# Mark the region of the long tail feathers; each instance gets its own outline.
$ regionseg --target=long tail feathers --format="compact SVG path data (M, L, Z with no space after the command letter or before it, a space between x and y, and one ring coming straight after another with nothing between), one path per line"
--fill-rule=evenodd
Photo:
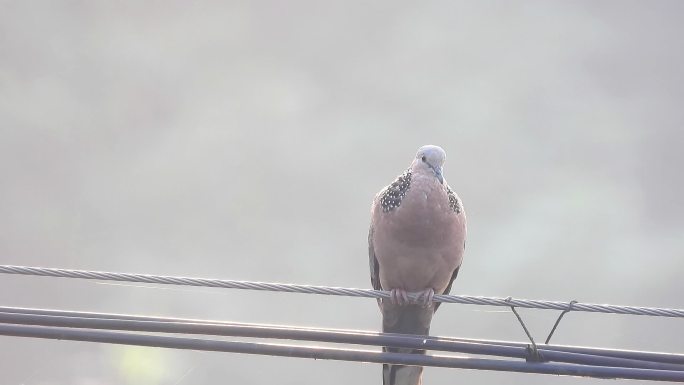
M430 306L426 308L416 305L410 305L400 306L384 303L382 307L383 319L383 332L422 335L428 335L431 321L434 311L434 307ZM423 367L417 366L410 366L383 364L383 385L420 385L422 382L422 377ZM415 349L385 347L383 350L389 352L394 352L424 354L425 350Z

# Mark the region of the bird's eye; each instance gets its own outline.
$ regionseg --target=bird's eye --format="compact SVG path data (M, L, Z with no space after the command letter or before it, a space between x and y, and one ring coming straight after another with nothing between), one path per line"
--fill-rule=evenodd
M424 162L426 162L426 156L422 156L421 160Z

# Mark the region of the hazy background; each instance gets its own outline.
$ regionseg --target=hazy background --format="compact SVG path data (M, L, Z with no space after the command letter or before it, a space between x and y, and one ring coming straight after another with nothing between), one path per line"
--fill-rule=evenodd
M438 143L448 152L445 176L464 201L469 219L468 251L453 293L683 308L684 158L684 3L679 1L559 1L329 2L307 1L183 2L0 1L0 263L369 288L366 238L370 203L375 193L408 166L418 146ZM379 384L379 365L0 337L1 383L10 385L101 384L147 385L224 384ZM381 320L373 300L191 288L141 288L84 281L1 275L0 305L175 316L295 325L377 330ZM553 341L565 344L682 352L684 324L678 319L574 313L566 316ZM435 316L433 334L524 341L524 334L511 313L500 308L446 305ZM601 380L429 368L425 384L594 384ZM543 340L558 312L521 310L537 339Z

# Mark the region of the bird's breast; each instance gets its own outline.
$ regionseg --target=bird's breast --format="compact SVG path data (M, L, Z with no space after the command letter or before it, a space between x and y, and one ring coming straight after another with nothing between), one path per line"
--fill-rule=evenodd
M394 234L404 242L417 246L424 244L439 244L450 234L453 225L458 221L457 217L449 208L449 203L446 191L441 184L421 184L417 183L406 195L402 203L395 212L385 216L387 229L390 233Z
M374 241L376 257L380 266L380 278L382 286L387 289L398 288L414 291L432 287L438 292L446 287L455 268L459 266L463 255L463 243L465 235L465 218L450 209L446 188L435 179L423 181L418 178L414 181L399 207L388 213L383 213L374 225Z

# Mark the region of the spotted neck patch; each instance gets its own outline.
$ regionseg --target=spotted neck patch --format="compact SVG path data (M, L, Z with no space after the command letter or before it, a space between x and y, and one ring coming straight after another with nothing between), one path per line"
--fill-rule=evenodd
M447 194L450 208L457 214L460 214L462 211L462 206L461 202L452 189L447 185L446 187L447 189Z
M388 212L400 206L402 200L405 196L410 187L412 174L410 168L403 173L393 182L381 191L380 202L383 212Z

